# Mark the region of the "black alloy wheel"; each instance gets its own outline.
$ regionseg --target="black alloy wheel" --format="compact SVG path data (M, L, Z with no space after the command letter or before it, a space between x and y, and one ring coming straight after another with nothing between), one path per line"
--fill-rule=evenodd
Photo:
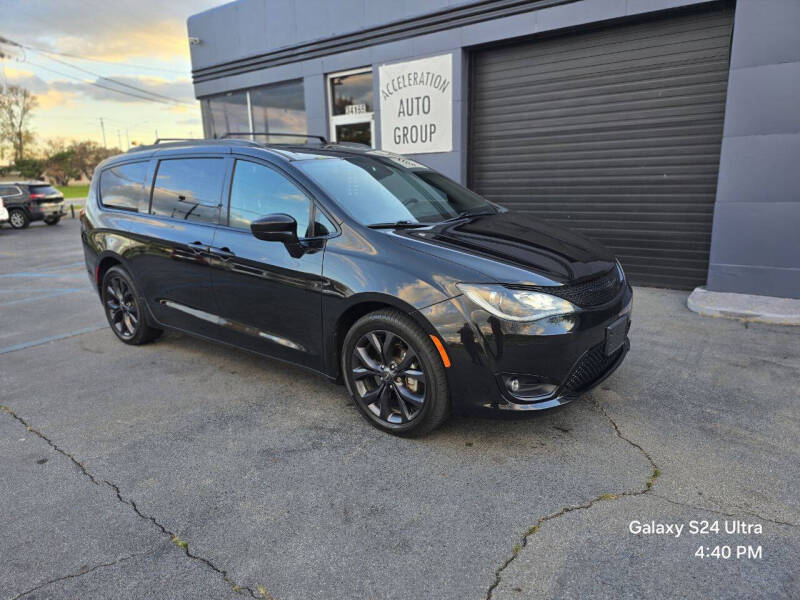
M103 278L102 291L102 299L108 321L116 336L123 342L134 345L144 344L158 337L163 331L152 327L147 322L147 318L130 277L122 268L115 266L110 269Z
M374 330L362 336L357 343L353 351L351 370L357 392L357 399L365 409L370 411L383 421L393 424L408 423L420 415L425 402L425 375L417 356L406 340L390 331Z
M348 389L361 413L374 425L384 430L400 434L418 434L430 431L446 419L449 411L446 378L442 361L428 335L406 315L396 310L384 310L366 315L353 326L345 339L342 364Z
M106 299L105 303L109 321L116 331L118 335L124 339L130 339L135 335L140 324L140 316L131 287L121 276L113 275L106 283Z

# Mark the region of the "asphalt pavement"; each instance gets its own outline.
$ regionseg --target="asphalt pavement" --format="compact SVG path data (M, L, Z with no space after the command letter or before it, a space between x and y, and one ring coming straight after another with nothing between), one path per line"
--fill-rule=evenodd
M0 230L0 599L261 597L291 599L799 598L800 502L800 329L709 318L688 312L685 292L636 288L631 351L622 367L597 390L561 410L519 421L455 418L425 439L400 439L376 431L360 417L342 388L298 368L172 332L142 348L123 345L110 332L83 265L77 222L68 218L55 227L34 224L27 230ZM645 533L641 524L672 525L668 533Z

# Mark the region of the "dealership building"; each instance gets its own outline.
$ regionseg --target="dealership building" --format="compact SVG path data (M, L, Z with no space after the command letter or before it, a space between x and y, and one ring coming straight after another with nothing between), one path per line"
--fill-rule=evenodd
M496 203L569 227L606 244L617 254L634 284L800 298L800 1L796 0L291 0L239 0L188 18L195 93L201 101L205 135L219 137L231 132L305 133L405 154L460 181Z

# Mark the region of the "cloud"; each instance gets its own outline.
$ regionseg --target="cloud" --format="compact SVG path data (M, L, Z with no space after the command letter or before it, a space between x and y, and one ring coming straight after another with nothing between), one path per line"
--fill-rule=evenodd
M37 94L38 108L47 109L64 106L74 106L77 95L69 92L63 92L55 89L51 89L42 94Z
M186 102L195 102L191 82L187 79L167 80L155 77L141 76L114 76L112 81L100 78L94 80L95 85L85 82L58 80L51 82L51 87L63 91L79 93L89 99L99 101L109 101L125 103L135 103L150 102L148 92ZM114 82L119 82L127 85L120 85ZM125 86L134 86L136 90ZM164 98L152 98L165 100Z
M76 91L59 89L52 82L48 82L31 72L10 67L7 67L5 71L8 84L25 88L35 94L38 102L38 108L47 109L71 104L77 95Z
M35 94L46 93L49 88L49 84L32 72L25 70L16 69L12 67L5 67L5 73L8 84L23 87Z
M186 20L190 15L220 4L220 0L119 0L109 3L98 0L82 0L78 2L65 2L61 0L11 0L1 9L4 14L14 16L14 28L6 34L14 40L55 51L73 53L111 61L122 61L135 57L149 57L171 60L186 60L188 72L188 47Z
M112 31L104 30L89 36L60 35L55 37L55 44L60 51L109 61L122 62L130 58L147 57L162 59L188 58L189 54L188 38L185 32L185 26L174 21L163 21L150 24L147 28L128 28L123 31Z
M32 72L13 68L6 68L6 76L9 84L27 88L38 97L40 107L49 108L63 104L79 95L88 100L117 102L122 103L150 103L147 92L193 104L195 103L191 81L187 79L169 80L157 77L145 76L114 76L113 80L138 88L141 92L104 79L95 79L93 82L104 87L98 87L89 83L65 79L46 81ZM174 105L176 112L183 112L187 109L194 109L194 106ZM112 92L113 88L125 93Z

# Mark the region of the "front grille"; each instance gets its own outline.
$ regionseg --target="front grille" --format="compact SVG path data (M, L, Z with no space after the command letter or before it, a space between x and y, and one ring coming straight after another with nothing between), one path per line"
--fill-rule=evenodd
M619 358L624 351L624 347L619 349L610 356L606 356L604 350L604 344L601 343L587 351L574 368L570 374L564 386L568 391L579 392L589 387L607 372Z
M559 287L545 287L537 288L538 290L564 299L578 306L583 308L601 305L612 300L619 293L622 283L618 269L614 268L608 273L598 278L575 285Z

